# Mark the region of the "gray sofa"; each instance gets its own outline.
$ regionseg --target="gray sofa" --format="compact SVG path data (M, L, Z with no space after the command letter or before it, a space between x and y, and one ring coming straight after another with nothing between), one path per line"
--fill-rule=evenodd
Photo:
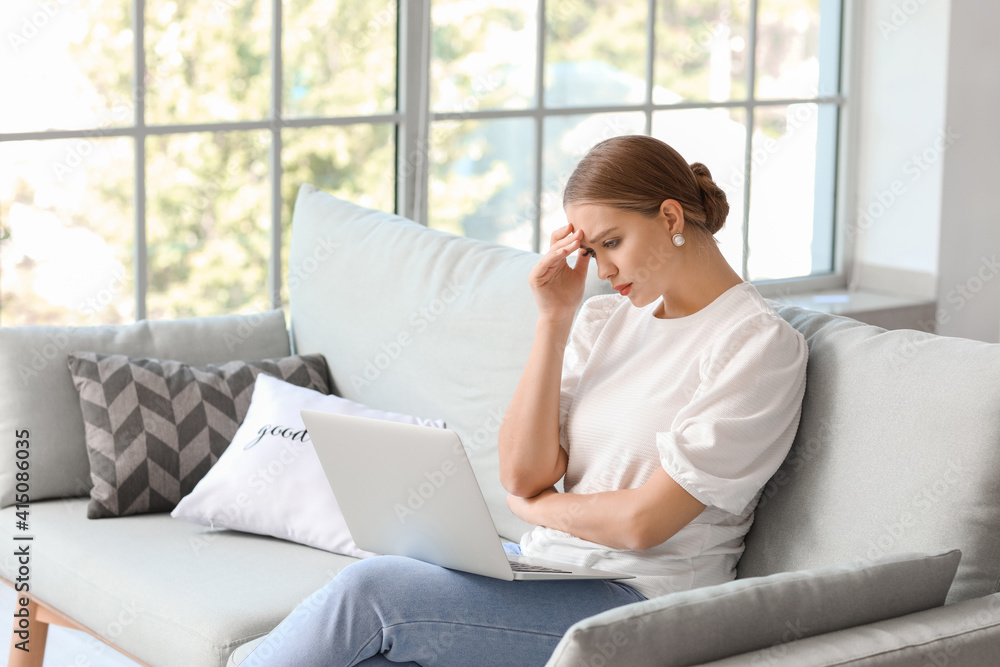
M300 602L356 559L273 538L194 525L162 513L97 520L86 519L89 474L79 405L64 361L67 351L84 350L177 359L197 364L310 353L326 355L335 394L385 410L442 419L463 439L501 538L516 542L530 527L508 511L498 477L496 445L499 425L530 351L537 312L526 278L538 255L432 230L396 216L355 206L303 184L295 206L289 267L290 338L281 312L91 328L0 328L0 425L6 454L0 462L0 539L13 546L16 527L14 430L30 430L30 591L35 597L31 656L12 650L21 664L39 664L48 622L78 627L144 664L160 667L215 667L226 665L234 650L266 634ZM735 582L617 608L574 624L553 655L549 666L678 664L670 633L647 621L639 635L606 651L600 637L688 605L699 596L721 597L761 577L811 579L813 572L903 552L962 552L956 576L930 609L876 620L842 620L834 632L810 621L775 639L754 629L755 617L695 639L707 648L684 664L741 665L1000 665L1000 346L912 331L889 331L845 318L772 302L778 313L806 336L810 350L806 395L798 434L785 464L764 488ZM11 548L4 548L0 575L11 586L24 573ZM907 584L878 590L875 598L893 599L928 585L917 575ZM591 270L586 297L608 291ZM739 645L722 641L743 626Z

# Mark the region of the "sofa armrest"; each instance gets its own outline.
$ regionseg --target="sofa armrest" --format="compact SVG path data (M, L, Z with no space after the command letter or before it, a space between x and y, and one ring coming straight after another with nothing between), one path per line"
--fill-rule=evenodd
M580 620L567 629L545 667L570 667L597 662L608 667L655 663L663 667L686 667L745 654L789 642L900 617L942 606L955 575L961 554L957 549L935 554L900 553L852 563L729 581L616 607Z
M937 667L977 667L1000 664L1000 593L865 625L799 640L703 664L703 667L853 667L867 666L890 667L932 666Z

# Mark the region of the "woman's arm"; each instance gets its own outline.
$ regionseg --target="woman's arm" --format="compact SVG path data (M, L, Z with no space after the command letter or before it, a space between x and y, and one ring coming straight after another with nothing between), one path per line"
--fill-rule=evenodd
M559 409L561 376L564 353L573 319L554 320L543 317L536 323L536 334L527 364L501 424L498 441L500 480L505 489L515 496L530 497L553 485L565 474L568 458L565 451L559 444Z
M551 487L531 498L507 497L508 507L519 517L527 522L566 532L585 540L618 549L643 550L662 544L698 516L706 507L672 479L662 468L658 468L646 483L636 488L588 494L558 493Z

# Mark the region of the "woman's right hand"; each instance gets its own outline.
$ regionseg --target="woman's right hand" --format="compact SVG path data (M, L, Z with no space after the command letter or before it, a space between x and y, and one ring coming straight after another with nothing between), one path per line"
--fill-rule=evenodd
M582 231L574 229L571 222L553 232L550 238L550 249L542 257L529 274L529 283L535 298L541 318L547 318L555 321L572 320L584 293L585 283L590 256L579 252L574 267L570 267L566 259L570 253L579 248Z

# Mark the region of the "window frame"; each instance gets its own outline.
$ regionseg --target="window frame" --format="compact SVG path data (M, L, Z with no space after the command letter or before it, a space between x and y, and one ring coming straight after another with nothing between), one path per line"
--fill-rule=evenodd
M829 238L832 254L832 271L812 276L753 281L762 295L771 298L809 291L842 288L847 285L845 266L851 261L845 251L846 200L851 196L845 165L855 152L849 148L854 144L853 126L848 123L853 99L845 93L846 85L855 78L846 66L855 61L852 49L858 32L855 0L825 1L821 3L821 22L836 22L838 39L826 41L825 47L839 52L836 86L837 94L803 98L757 99L755 89L758 0L750 0L747 79L747 99L738 101L653 104L656 43L655 26L657 0L647 0L646 41L646 82L645 101L641 104L620 104L549 108L545 106L545 30L546 0L538 0L536 46L535 105L524 109L447 112L430 111L428 102L431 19L431 0L407 0L400 3L400 71L399 101L401 110L414 109L416 113L406 113L397 159L397 213L424 225L428 224L427 194L428 190L427 147L430 123L451 120L486 120L506 118L531 118L534 122L533 252L542 252L541 223L541 206L543 171L544 122L547 117L615 112L642 112L645 117L645 134L650 134L654 112L689 109L740 108L745 110L747 128L744 155L743 245L741 275L748 281L751 176L754 111L759 108L801 103L835 106L836 111L835 136L818 141L833 153L825 161L818 156L817 163L828 164L833 171L833 193L825 205L831 207Z
M845 92L858 77L860 16L856 0L832 0L821 20L839 21L839 40L838 95L818 97L758 100L755 95L756 23L758 0L750 0L750 33L748 42L747 99L742 101L653 104L656 0L647 0L646 100L641 104L546 108L545 103L545 30L546 0L538 0L537 15L535 105L526 109L430 112L429 87L432 0L397 0L397 83L395 112L360 116L311 117L288 119L282 118L282 0L272 0L270 114L263 120L146 125L144 86L138 75L145 71L145 0L133 0L133 126L77 130L51 130L0 134L0 141L117 137L132 137L134 146L134 292L136 321L145 319L148 270L146 239L146 139L151 136L202 132L264 130L270 131L269 165L271 230L268 288L270 307L282 308L282 270L281 129L391 123L396 125L396 213L426 226L428 218L428 135L433 121L512 118L531 118L535 123L533 252L541 252L544 121L551 116L640 111L645 114L645 133L649 135L654 111L732 107L745 108L747 121L744 180L743 263L740 274L747 280L752 136L755 108L805 102L836 105L836 138L831 143L834 184L832 225L833 272L821 275L754 282L761 294L771 298L809 291L845 288L854 251L845 244L849 214L855 199L853 180L848 177L856 165L858 133L850 119L856 116L856 100Z

